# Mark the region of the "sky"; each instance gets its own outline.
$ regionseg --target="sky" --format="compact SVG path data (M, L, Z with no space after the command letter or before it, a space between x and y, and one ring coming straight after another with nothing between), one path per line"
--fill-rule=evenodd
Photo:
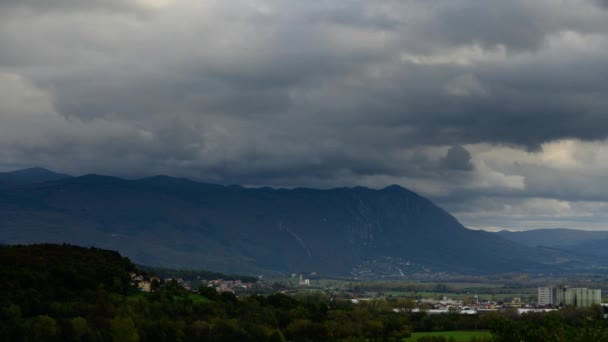
M162 174L209 182L255 186L327 188L358 185L379 188L397 183L435 201L468 227L485 230L552 228L608 229L608 0L306 0L0 0L0 171L39 166L76 175L94 173L133 178Z

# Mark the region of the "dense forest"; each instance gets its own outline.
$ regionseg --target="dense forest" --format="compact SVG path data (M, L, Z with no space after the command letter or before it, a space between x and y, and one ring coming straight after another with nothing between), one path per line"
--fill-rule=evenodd
M608 341L608 331L601 307L586 309L568 308L548 314L529 314L520 316L513 312L467 315L450 314L436 315L409 312L414 303L403 299L376 300L354 304L349 301L317 294L290 296L278 293L266 296L251 295L238 298L230 292L217 293L215 289L202 287L195 293L187 291L173 280L148 293L140 292L132 285L131 274L142 272L127 259L112 251L64 245L34 245L30 246L0 246L0 341L268 341L400 341L412 332L452 330L492 330L492 341ZM424 341L444 341L445 337L423 338Z

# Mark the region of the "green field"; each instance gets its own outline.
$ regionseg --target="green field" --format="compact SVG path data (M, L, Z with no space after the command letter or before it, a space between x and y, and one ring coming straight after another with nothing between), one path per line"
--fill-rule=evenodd
M444 296L456 300L474 296L474 293L452 293L430 292L418 292L414 293L410 291L392 291L390 292L382 292L386 295L397 297L406 297L413 298L411 297L430 298L436 298L440 299ZM501 300L507 297L519 297L525 299L532 295L529 293L514 293L494 294L478 293L479 300Z
M442 332L418 332L412 333L409 338L404 339L404 341L411 342L415 342L420 338L424 336L443 336L447 338L453 337L457 342L467 342L471 341L475 337L491 337L491 333L488 331L446 331Z

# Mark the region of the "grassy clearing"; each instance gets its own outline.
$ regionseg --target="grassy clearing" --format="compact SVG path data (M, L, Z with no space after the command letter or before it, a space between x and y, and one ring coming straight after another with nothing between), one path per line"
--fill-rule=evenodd
M475 337L490 337L491 333L488 331L444 331L442 332L420 332L412 333L410 337L403 340L405 342L415 342L420 338L424 336L443 336L447 338L453 337L457 342L467 342L471 341Z
M199 303L210 302L210 300L203 296L195 294L189 294L185 296L173 296L174 300L189 300L193 302L191 303L197 304Z

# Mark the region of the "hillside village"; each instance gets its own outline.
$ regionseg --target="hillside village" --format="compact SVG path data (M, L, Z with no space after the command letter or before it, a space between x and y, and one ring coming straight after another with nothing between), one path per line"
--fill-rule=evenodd
M431 298L423 298L412 300L409 306L395 311L406 310L412 312L423 312L430 315L439 314L457 314L468 315L509 310L514 310L519 314L534 312L550 312L566 306L587 307L594 305L603 305L608 318L608 304L601 304L601 289L572 288L568 287L538 287L538 302L523 301L521 297L513 297L507 301L481 299L475 294L472 300L466 301L445 296L439 299ZM324 289L317 286L301 274L297 275L295 273L290 276L298 281L278 291L287 294L310 293L321 293L334 298L340 298L350 300L353 304L388 299L376 293L366 293L354 294L350 291L342 291L329 287ZM257 292L262 293L275 289L276 285L265 282L260 279L255 282L248 282L237 279L228 280L224 279L202 280L199 285L214 289L219 293L226 292L236 294L253 293ZM156 276L147 276L131 273L132 284L141 292L152 292L170 284L178 285L190 293L198 293L200 288L193 287L192 282L179 278L163 278Z
M185 280L181 278L163 278L156 276L147 276L135 273L131 273L131 284L141 291L144 292L150 292L172 283L176 284L186 290L195 293L199 290L193 286L192 281ZM250 290L255 288L260 289L267 288L266 284L260 280L256 282L244 282L238 279L234 280L214 279L212 280L205 280L201 282L201 285L215 289L218 293L227 292L235 293L236 290Z

